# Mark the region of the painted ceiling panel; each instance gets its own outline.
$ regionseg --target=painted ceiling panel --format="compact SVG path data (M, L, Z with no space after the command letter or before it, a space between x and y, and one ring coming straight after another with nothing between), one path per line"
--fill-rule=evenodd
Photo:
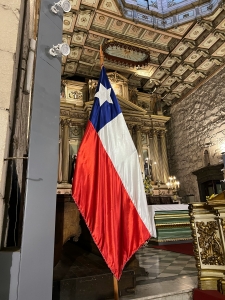
M93 25L96 25L94 26L105 28L109 22L110 21L109 17L106 16L100 13L101 14L97 13L95 16L93 21Z
M217 27L217 29L225 31L225 20L223 20Z
M73 10L79 10L81 0L70 0L71 8Z
M82 4L96 8L97 8L99 1L100 0L82 0L81 2ZM70 1L71 3L71 0Z
M213 65L213 61L211 61L207 59L207 60L203 62L199 67L198 65L198 69L205 71L208 71Z
M127 26L127 24L126 23L119 20L113 20L111 24L110 25L110 30L113 31L120 32L118 33L123 33Z
M71 43L74 44L84 45L85 41L87 37L87 33L86 33L82 31L78 31L80 32L75 32L73 33Z
M175 60L169 57L162 63L162 66L170 68L171 67L175 64Z
M121 13L118 6L117 2L112 0L103 0L101 3L99 8L106 11L117 15L121 15Z
M218 56L223 57L225 54L225 43L221 45L213 54L213 56Z
M63 32L73 32L74 28L74 26L76 19L76 14L72 13L74 12L70 12L65 14L64 13L63 22Z
M93 11L88 9L84 9L86 10L80 10L77 17L75 28L81 28L87 30L90 28L93 17Z
M182 43L179 43L177 47L172 51L172 53L178 55L182 55L188 48L188 46Z
M136 0L126 0L132 5L132 9L122 2L115 0L71 0L72 11L64 14L63 23L63 41L72 47L68 57L62 57L62 77L67 78L77 76L97 78L100 70L100 65L99 53L100 45L104 45L110 41L115 41L121 49L115 49L115 61L110 61L105 58L104 65L111 72L116 71L128 79L129 85L144 92L152 93L154 91L162 95L163 101L168 105L175 103L200 84L225 64L225 5L217 9L220 0L214 0L213 8L209 10L209 1L189 1L175 0L149 1L150 10L146 9L147 1L143 0L142 7L135 11ZM145 65L132 67L119 60L121 51L128 51L139 57L136 52L145 53L150 56L150 62ZM161 13L162 9L171 13L164 16ZM197 19L197 14L202 17Z
M185 62L192 63L196 62L201 56L202 55L196 52L192 52L185 60Z
M174 74L177 75L183 75L187 70L187 68L181 65L179 66L174 70Z
M204 30L205 29L201 26L199 25L195 25L197 26L194 26L194 28L190 30L186 36L186 38L196 40L201 34Z
M188 29L192 24L193 23L187 23L187 24L180 26L176 25L173 29L170 29L167 31L175 33L182 36L185 34Z
M192 72L185 80L185 82L194 82L199 76L199 74Z
M175 78L169 77L164 81L163 80L162 86L170 86L177 80Z
M211 34L198 46L201 48L209 49L218 39L217 37L212 34Z

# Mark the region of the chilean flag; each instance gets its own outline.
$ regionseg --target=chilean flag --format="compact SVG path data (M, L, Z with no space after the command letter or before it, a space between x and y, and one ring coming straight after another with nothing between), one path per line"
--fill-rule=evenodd
M131 257L150 237L150 220L148 212L147 204L139 162L139 158L123 116L117 99L106 74L105 68L102 67L100 78L96 91L95 98L91 114L78 152L72 187L72 195L88 227L97 246L111 271L118 280L120 279L124 266Z

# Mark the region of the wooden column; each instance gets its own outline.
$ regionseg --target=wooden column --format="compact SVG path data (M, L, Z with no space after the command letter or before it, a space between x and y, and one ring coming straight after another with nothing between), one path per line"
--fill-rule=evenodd
M154 169L153 165L154 161L154 154L153 139L153 132L151 129L148 133L149 147L150 158L151 164L151 180L153 181L155 177L154 178L155 173L154 175Z
M69 129L70 119L64 119L63 122L63 128L62 147L62 182L64 183L68 183L69 173Z
M163 180L165 184L168 181L169 175L168 159L167 154L167 150L165 134L165 130L161 131L161 140L160 138L161 142L162 156L162 164L163 176Z
M153 147L154 157L153 166L154 174L153 172L154 176L154 181L159 180L160 180L159 164L158 147L158 131L155 129L153 129Z
M164 179L163 160L162 155L163 157L162 152L161 136L161 134L162 130L158 131L158 136L160 139L158 141L158 149L159 147L158 156L158 162L159 178L160 182L165 183Z
M144 177L144 161L143 154L142 143L141 130L141 126L136 126L137 134L137 150L139 157L140 164L141 170L141 171Z

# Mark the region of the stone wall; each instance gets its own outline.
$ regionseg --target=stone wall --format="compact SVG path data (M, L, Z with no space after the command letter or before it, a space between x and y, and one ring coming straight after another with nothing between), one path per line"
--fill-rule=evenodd
M195 194L195 201L199 201L199 194L196 176L191 173L207 165L204 159L204 151L208 149L209 155L209 160L211 165L219 165L221 158L221 151L225 144L225 67L215 75L193 93L177 104L170 109L170 115L171 119L168 123L167 141L170 172L171 175L176 175L181 184L180 194L183 196L190 194Z
M28 55L29 45L29 40L32 36L33 22L33 4L34 0L0 0L0 63L1 67L0 78L0 89L1 93L0 102L0 188L0 247L3 246L3 240L1 244L1 236L6 232L2 229L7 227L7 221L3 227L4 212L7 212L10 195L10 191L12 187L13 176L16 175L19 189L21 189L22 181L23 160L4 160L10 156L21 157L27 150L27 130L29 110L29 96L23 93L24 80L26 71L26 63Z

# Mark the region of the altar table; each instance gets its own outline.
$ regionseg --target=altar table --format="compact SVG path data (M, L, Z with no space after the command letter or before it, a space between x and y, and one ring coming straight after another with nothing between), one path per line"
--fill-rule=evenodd
M159 243L168 242L172 242L186 240L191 240L191 233L189 217L188 204L164 204L166 205L160 204L162 205L148 205L148 208L150 217L151 229L151 233L153 240Z

